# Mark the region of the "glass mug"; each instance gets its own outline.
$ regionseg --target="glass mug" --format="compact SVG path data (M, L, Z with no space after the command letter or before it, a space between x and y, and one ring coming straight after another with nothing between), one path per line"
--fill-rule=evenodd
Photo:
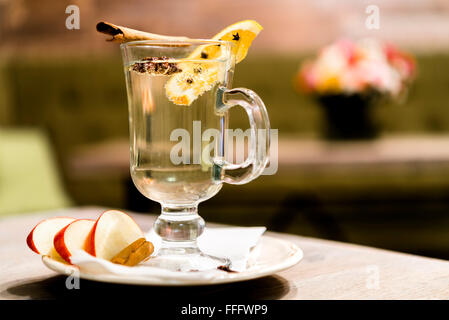
M151 41L128 42L121 45L127 88L129 111L130 149L130 170L132 179L136 187L144 196L161 204L163 210L154 224L154 230L161 239L161 246L154 258L149 260L149 264L169 269L179 270L212 268L223 265L229 266L229 262L224 259L207 255L198 250L197 239L204 230L205 222L198 214L198 204L214 196L222 188L222 183L239 184L246 183L258 177L263 171L268 162L268 152L270 144L270 126L267 111L262 101L253 91L242 88L230 89L236 59L232 53L233 43L226 41L196 40L180 41ZM219 71L214 83L188 106L173 104L166 95L166 85L173 75L151 74L134 70L133 64L144 62L146 57L156 57L154 63L167 63L167 56L171 65L191 66L205 68L212 66ZM250 135L247 159L242 163L237 165L228 160L228 109L238 105L246 110L250 124ZM217 59L188 59L194 51L217 46L221 52ZM184 138L183 144L179 148L180 138Z

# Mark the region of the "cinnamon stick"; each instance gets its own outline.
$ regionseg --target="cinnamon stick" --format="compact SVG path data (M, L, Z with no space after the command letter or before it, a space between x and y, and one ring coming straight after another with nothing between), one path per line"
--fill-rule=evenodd
M118 264L129 266L134 266L141 262L145 260L152 254L154 250L154 245L150 242L145 240L145 238L140 238L132 243L121 251L114 257L111 260L111 262Z
M142 40L146 40L179 41L185 41L190 39L186 37L169 36L151 33L141 31L121 26L115 25L109 22L101 21L96 26L97 31L104 34L112 36L112 38L106 40L108 41L119 42L124 42Z

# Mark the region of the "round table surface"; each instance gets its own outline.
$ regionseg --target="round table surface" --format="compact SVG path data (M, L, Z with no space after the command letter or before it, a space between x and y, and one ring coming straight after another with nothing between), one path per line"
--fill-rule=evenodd
M267 232L268 235L294 242L304 251L304 258L300 263L289 269L263 278L236 283L195 287L183 287L179 288L122 285L81 280L79 290L68 290L65 285L66 276L59 275L45 267L40 257L29 250L26 244L26 236L35 224L41 220L53 216L70 216L78 218L97 218L106 208L96 207L82 207L35 213L9 217L0 219L0 299L60 299L78 297L85 299L96 297L144 295L149 298L181 298L187 296L200 299L217 300L221 298L264 299L449 299L449 261L440 260L350 244L272 232ZM155 216L131 213L143 230L150 229Z

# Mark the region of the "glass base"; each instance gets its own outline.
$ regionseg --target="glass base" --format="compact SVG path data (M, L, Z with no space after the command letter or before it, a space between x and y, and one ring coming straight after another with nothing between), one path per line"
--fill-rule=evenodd
M172 247L166 244L164 244L154 257L152 257L143 264L145 265L175 271L185 272L202 271L228 268L230 264L230 260L211 256L204 253L194 246L180 247L180 243L176 243L176 246Z
M205 225L205 221L197 214L197 206L175 206L169 207L163 205L161 214L155 222L154 227L154 231L160 240L160 244L154 246L160 249L156 251L154 256L144 263L146 265L174 271L183 271L181 272L211 270L219 268L225 270L231 265L229 260L211 256L200 251L197 244L197 239L203 232Z

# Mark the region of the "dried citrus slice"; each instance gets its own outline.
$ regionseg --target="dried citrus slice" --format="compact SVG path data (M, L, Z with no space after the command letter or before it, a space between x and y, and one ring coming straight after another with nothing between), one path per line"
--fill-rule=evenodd
M189 105L199 96L213 87L222 78L222 73L225 72L223 64L213 60L219 58L222 53L221 46L213 44L209 45L202 45L192 52L186 59L186 62L180 62L179 66L182 72L175 74L167 81L166 88L167 97L174 103L180 105ZM211 40L218 40L231 41L235 44L232 49L237 64L244 59L252 42L262 29L261 25L253 20L245 20L231 25L227 27L213 37ZM205 60L197 63L187 60Z
M221 72L225 72L224 64L215 61L205 62L189 62L185 61L178 64L183 71L172 76L167 82L165 86L167 96L174 104L181 105L189 105L199 96L205 92L209 91L219 80L224 78Z
M215 40L232 41L235 45L233 48L233 54L235 55L236 63L241 62L246 56L249 48L252 42L255 38L260 32L263 28L260 24L253 20L244 20L231 25L227 27L213 37L211 40ZM217 58L220 53L219 47L215 46L208 46L204 50L200 52L199 57L209 59Z

